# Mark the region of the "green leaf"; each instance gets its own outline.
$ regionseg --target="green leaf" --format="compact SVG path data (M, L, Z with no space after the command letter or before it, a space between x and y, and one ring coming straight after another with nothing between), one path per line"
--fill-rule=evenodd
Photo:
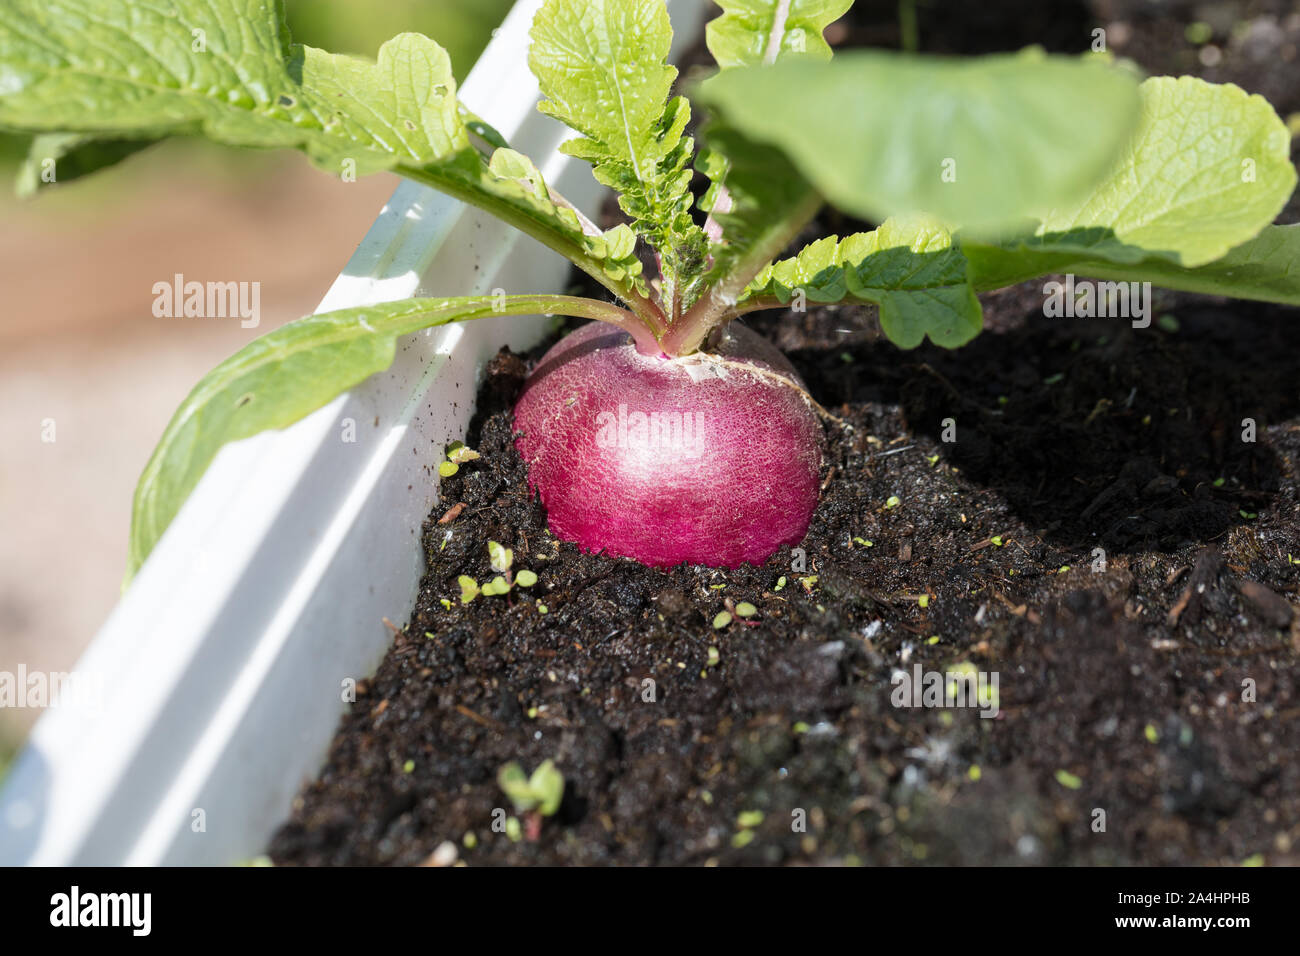
M256 339L203 378L178 408L145 468L135 494L128 563L128 578L138 570L222 445L266 430L286 427L393 362L397 337L428 327L494 315L569 314L590 318L609 318L605 312L626 313L608 304L565 296L529 295L504 297L485 296L441 299L414 299L325 313L298 320Z
M1236 247L1217 260L1195 268L1187 268L1171 262L1164 256L1154 255L1132 262L1112 261L1104 257L1075 259L1064 253L1060 259L1031 259L1033 274L1021 278L1056 272L1060 272L1109 280L1150 282L1163 288L1300 306L1300 223L1282 226L1267 226L1253 239ZM1000 287L1009 267L1006 258L1014 259L1010 266L1023 266L1023 260L1006 250L995 247L993 257L986 254L989 246L962 247L971 260L972 273L978 277L980 289Z
M1288 301L1290 269L1278 256L1287 247L1278 240L1250 248L1247 261L1208 271L1199 270L1258 233L1278 215L1296 185L1296 172L1289 159L1290 134L1267 101L1231 85L1210 84L1198 79L1157 77L1142 83L1142 119L1135 137L1110 174L1090 196L1071 207L1048 212L1035 232L995 243L963 242L979 289L996 288L1049 272L1068 271L1092 275L1131 275L1145 279L1210 283L1204 290L1235 295L1228 271L1250 265L1254 291L1276 301Z
M76 133L47 133L34 136L27 155L16 176L15 190L17 197L26 198L53 184L70 182L112 165L153 144L153 139L107 139Z
M716 0L725 13L709 23L706 29L706 44L721 69L782 61L788 58L804 55L821 60L831 59L831 49L823 37L824 29L847 12L854 0Z
M343 176L393 170L490 211L564 255L617 294L632 298L639 294L635 256L606 262L572 210L560 208L538 189L489 170L472 143L455 94L456 86L445 50L419 34L401 34L380 47L377 62L290 44L277 0L154 0L149 4L112 0L0 0L0 127L37 133L79 134L89 139L146 139L194 133L231 146L299 149L321 168Z
M513 561L513 551L494 541L488 541L488 548L491 566L493 570L503 574L509 570Z
M390 168L401 158L422 164L452 155L469 145L456 108L455 86L446 52L417 33L398 36L381 47L377 63L290 44L279 4L263 0L165 0L148 4L109 0L5 0L0 7L0 51L6 95L0 98L0 125L31 130L146 136L199 133L229 145L301 148L320 166L339 173L343 159L355 160L358 174Z
M551 816L557 811L562 801L565 784L563 776L552 760L546 759L533 773L529 781L531 789L538 801L538 810L544 816Z
M489 164L489 170L499 177L517 182L536 198L540 200L549 200L549 194L543 178L533 161L526 156L508 148L498 148L492 153Z
M563 145L563 151L591 162L596 179L618 192L620 206L633 220L633 229L657 248L664 260L665 300L670 300L703 271L705 238L691 218L690 163L694 142L683 134L690 117L690 106L683 97L667 98L677 71L666 63L672 39L671 26L663 0L547 0L532 24L529 64L546 98L538 107L584 135Z
M548 759L538 766L531 776L527 776L520 765L512 760L498 771L498 785L510 800L516 812L523 813L536 809L543 816L553 815L558 809L562 801L565 783L562 773L556 767L553 760Z
M705 280L711 291L700 307L710 313L692 324L691 339L701 339L758 271L782 251L821 205L820 196L780 150L752 139L716 119L702 129L709 148L698 156L695 168L709 178L711 184L699 201L699 209L709 214L709 254L713 263ZM722 69L782 61L804 56L822 61L833 55L821 32L851 6L851 0L723 0L723 15L709 23L705 39Z
M878 52L848 52L827 63L797 57L769 66L726 70L702 84L698 96L749 137L779 147L831 202L853 214L878 221L892 215L926 212L953 224L989 229L1020 221L1026 215L1080 199L1107 173L1139 117L1136 82L1125 72L1092 62L1031 52L955 61Z
M704 133L709 146L702 165L715 182L699 204L721 227L721 242L710 245L715 262L710 271L711 297L728 306L755 274L780 253L823 203L819 195L779 149L750 139L735 129L716 121L705 126Z
M471 577L467 575L460 575L457 580L461 591L461 605L468 604L476 598L481 592L477 582Z
M1083 201L1072 207L1058 207L1043 218L1040 234L1066 233L1098 227L1110 230L1119 242L1154 252L1170 253L1170 259L1190 268L1210 262L1253 236L1276 217L1295 188L1297 177L1289 158L1291 138L1285 125L1264 97L1249 94L1232 84L1212 84L1194 77L1154 77L1141 83L1141 120L1136 134L1107 178Z
M507 594L510 590L510 585L502 575L496 575L488 582L482 586L482 594L490 596L494 596Z
M954 348L971 340L982 328L982 310L968 276L968 263L946 229L933 220L916 217L889 219L874 231L852 235L842 240L833 236L813 242L794 257L773 264L757 276L739 305L761 297L771 297L787 305L800 289L811 302L868 302L878 305L882 329L898 347L913 348L927 336L939 346Z
M536 806L537 799L533 792L528 776L520 765L514 760L501 767L498 773L498 785L509 799L517 812L525 812Z

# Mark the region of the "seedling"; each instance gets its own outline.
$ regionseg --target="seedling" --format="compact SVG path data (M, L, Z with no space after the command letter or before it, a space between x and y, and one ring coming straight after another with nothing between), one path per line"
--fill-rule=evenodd
M528 588L536 584L538 580L536 573L526 568L512 574L513 551L494 541L488 541L489 563L493 571L499 572L487 582L481 585L473 578L467 575L460 575L457 580L461 590L461 602L466 605L481 594L485 596L498 596L507 594L516 586Z
M538 766L529 777L518 763L513 761L503 766L498 773L498 784L512 804L516 812L524 816L526 824L525 834L531 842L536 840L540 832L542 818L554 815L562 802L565 785L563 775L555 766L552 760L548 759ZM521 835L519 822L513 816L507 820L507 832L513 842L517 842Z
M445 460L441 462L438 469L440 476L445 478L455 475L458 471L460 465L480 458L479 453L469 448L457 440L448 446Z
M203 379L171 420L136 492L128 573L136 572L222 444L293 422L392 363L397 338L424 328L492 315L560 315L599 320L558 343L527 383L514 413L519 447L556 536L651 564L760 562L804 535L817 499L822 435L811 399L784 357L733 320L752 311L837 303L877 305L883 331L898 347L963 345L982 328L978 293L1054 272L1300 305L1300 226L1270 226L1296 184L1287 128L1263 98L1190 77L1137 79L1103 58L1048 56L1036 51L960 61L859 50L833 59L822 34L852 0L724 0L705 37L719 70L688 92L707 111L702 150L685 133L694 105L670 92L677 72L665 62L672 34L662 0L547 0L533 23L530 63L544 97L540 108L580 134L562 147L617 193L627 222L602 230L545 181L537 166L459 102L446 53L428 37L404 33L383 46L375 63L290 43L277 0L0 0L0 127L39 134L31 155L85 170L114 161L152 138L197 133L228 145L295 148L332 173L396 172L484 209L571 260L614 300L543 294L414 299L311 316L259 338ZM874 231L822 238L778 260L824 202L880 224ZM697 197L692 191L692 167L710 183Z

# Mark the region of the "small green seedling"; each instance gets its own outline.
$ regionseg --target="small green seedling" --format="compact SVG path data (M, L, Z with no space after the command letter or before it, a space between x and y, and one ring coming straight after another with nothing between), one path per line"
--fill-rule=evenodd
M564 777L552 760L547 759L535 769L531 775L526 774L521 765L513 761L503 766L498 773L498 785L510 800L516 812L522 814L534 812L544 817L554 815L562 802L565 785Z
M1060 769L1055 772L1055 780L1062 786L1071 790L1079 790L1082 786L1082 779L1079 777L1063 769Z
M480 594L487 596L498 596L507 594L516 586L529 589L539 581L536 573L526 568L512 574L513 550L505 547L496 541L488 541L488 548L490 565L493 571L500 572L481 585L473 578L467 575L458 576L458 582L461 588L461 604L467 604Z
M490 563L493 570L503 574L509 572L513 562L513 551L494 541L488 541L488 547Z
M461 590L461 604L468 604L479 595L481 591L475 579L467 575L460 575L457 580Z
M438 465L438 473L444 478L454 476L459 470L459 466L466 463L481 458L480 454L464 445L461 441L454 441L448 447L445 460Z

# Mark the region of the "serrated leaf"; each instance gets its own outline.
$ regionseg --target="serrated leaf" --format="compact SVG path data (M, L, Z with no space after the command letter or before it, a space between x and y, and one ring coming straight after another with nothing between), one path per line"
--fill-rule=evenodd
M706 44L721 69L778 61L794 56L808 56L822 60L829 59L833 53L823 37L824 30L851 7L853 0L716 0L724 12L706 26Z
M787 245L793 236L822 203L813 187L779 150L750 138L716 119L702 130L709 148L698 155L695 167L711 181L699 202L699 209L709 214L711 268L705 282L712 287L711 301L704 304L715 311L727 308L754 275ZM833 55L821 32L847 10L853 0L722 0L723 14L707 24L706 42L722 70L805 57L827 60Z
M397 337L425 328L493 315L562 314L597 317L590 307L607 308L604 304L563 296L537 295L505 297L482 296L444 299L412 299L315 315L290 323L253 341L202 378L177 410L145 468L135 493L128 563L128 578L140 567L223 444L268 430L286 427L393 362Z
M166 0L148 5L120 0L5 0L0 7L0 61L3 65L0 125L31 130L149 136L197 133L230 145L300 148L322 167L338 172L343 159L355 160L358 174L393 167L400 158L425 163L451 155L469 146L457 111L454 82L445 50L419 34L403 34L382 45L376 63L290 44L279 4L263 0Z
M1173 261L1190 268L1211 262L1273 222L1296 186L1297 176L1290 159L1291 134L1268 102L1260 95L1249 95L1233 84L1213 84L1194 77L1153 77L1141 83L1141 120L1133 140L1120 156L1109 176L1083 201L1071 207L1057 207L1043 218L1039 234L1067 233L1096 228L1109 229L1120 243L1152 252L1170 253Z
M484 208L565 255L620 296L636 295L635 265L630 261L606 262L592 255L576 216L513 178L493 174L471 144L445 50L420 34L401 34L381 46L376 62L289 43L278 0L157 0L148 4L118 0L0 0L0 128L79 135L92 139L146 139L194 133L231 146L299 149L327 172L360 175L391 169Z
M672 39L671 24L662 0L548 0L534 18L529 63L545 97L539 108L584 135L563 145L561 150L590 162L597 180L617 191L621 208L633 219L633 228L658 250L664 262L665 298L671 300L703 270L705 240L691 219L690 169L693 142L683 134L690 117L689 103L682 97L667 99L677 70L666 63Z
M746 299L767 295L788 304L800 289L809 301L824 303L844 301L873 303L878 306L882 329L892 342L905 349L917 346L927 337L940 346L954 348L972 339L982 328L982 310L968 277L966 260L946 229L933 220L921 218L889 219L876 230L839 239L833 236L813 242L794 257L775 263L762 272L747 291Z
M650 182L656 162L667 151L653 139L653 130L663 115L676 70L665 63L671 44L671 26L664 3L653 0L548 0L535 17L531 30L529 62L545 97L539 108L587 137L579 142L582 156L605 155L628 163L635 174Z
M750 139L724 123L712 122L703 129L709 146L706 168L711 167L726 191L719 188L706 193L701 205L721 227L723 241L710 247L715 260L709 279L721 283L711 294L721 298L734 298L754 274L787 246L794 232L815 213L822 199L779 149ZM728 288L728 281L739 282L740 288Z
M1290 134L1267 101L1231 85L1216 85L1194 78L1157 77L1142 83L1142 118L1138 131L1111 173L1092 194L1071 207L1048 212L1035 232L995 243L966 242L978 288L996 288L1049 272L1073 270L1086 275L1089 262L1098 268L1119 266L1136 275L1152 269L1173 277L1217 259L1270 224L1295 188L1296 172L1289 159Z
M995 288L1010 284L1001 280L1009 274L1014 274L1013 282L1040 275L1059 272L1108 280L1150 282L1163 288L1300 306L1300 223L1281 226L1267 226L1254 238L1236 247L1217 260L1194 268L1182 267L1161 254L1126 262L1103 257L1077 258L1068 253L1031 259L1031 275L1024 275L1025 262L1023 258L1005 249L985 246L963 247L971 262L971 270L982 288Z
M1051 272L1153 282L1172 288L1292 303L1300 296L1295 227L1267 227L1295 189L1296 174L1289 158L1289 133L1268 103L1231 85L1210 84L1198 79L1159 77L1142 83L1143 117L1133 143L1095 192L1072 208L1051 211L1034 232L992 244L963 239L962 245L971 263L973 281L979 289L997 288Z
M797 57L769 66L726 70L701 85L699 97L752 139L778 146L828 200L850 213L878 221L892 215L927 213L954 224L989 229L1020 221L1026 214L1078 200L1103 178L1137 121L1138 103L1135 80L1122 71L1093 62L1031 53L953 60L877 52L846 52L827 64Z

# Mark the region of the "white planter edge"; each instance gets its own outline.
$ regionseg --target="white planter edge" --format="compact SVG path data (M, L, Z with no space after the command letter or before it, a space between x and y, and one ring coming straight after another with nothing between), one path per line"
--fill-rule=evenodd
M0 793L0 865L193 865L234 863L260 854L302 784L317 772L344 708L344 681L371 675L392 640L384 618L401 624L410 614L423 568L420 528L436 501L436 454L467 427L484 363L503 346L527 349L547 334L546 320L503 317L423 332L402 339L394 366L282 432L266 433L223 449L71 674L77 691L41 716ZM445 295L558 290L568 275L568 262L487 216L410 182L397 189L318 308L318 312L424 294ZM536 111L537 86L526 65L527 31L542 0L518 0L462 86L461 97L518 149L535 158L547 179L578 205L592 212L601 195L586 165L556 151L572 134ZM699 36L706 0L666 0L675 28L674 58Z

